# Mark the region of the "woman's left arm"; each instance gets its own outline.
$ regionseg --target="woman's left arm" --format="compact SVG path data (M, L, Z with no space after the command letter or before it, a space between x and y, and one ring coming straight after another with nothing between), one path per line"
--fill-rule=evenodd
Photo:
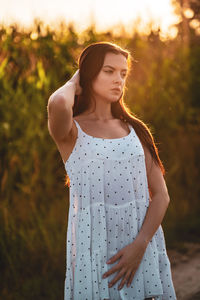
M146 168L147 174L148 184L151 194L151 199L144 221L142 226L134 242L137 240L142 242L147 245L152 238L155 233L160 225L163 219L169 204L170 199L165 181L162 173L160 168L153 160L147 148L143 147L144 148Z
M104 274L103 278L107 277L113 273L118 272L111 282L110 281L109 287L113 286L115 283L121 279L120 285L118 287L120 290L126 282L128 287L133 279L135 273L140 264L148 244L157 230L161 223L163 219L170 201L166 184L163 175L159 166L154 162L150 153L148 149L144 147L146 169L147 175L148 185L151 195L151 200L149 204L145 218L140 230L134 241L120 250L117 254L110 258L107 263L112 264L118 260L119 260L118 264L117 264Z

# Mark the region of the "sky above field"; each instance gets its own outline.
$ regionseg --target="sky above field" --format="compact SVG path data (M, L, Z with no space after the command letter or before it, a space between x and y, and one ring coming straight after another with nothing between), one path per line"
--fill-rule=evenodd
M131 32L135 22L137 21L137 27L139 31L148 33L150 28L149 24L151 23L154 29L160 27L163 38L168 36L175 37L176 33L176 29L172 26L177 23L179 19L175 12L170 0L55 0L0 0L0 23L8 25L15 22L19 23L21 26L30 27L33 21L33 19L37 17L43 20L45 24L56 26L62 18L66 23L74 21L76 29L82 31L88 27L91 23L95 23L97 30L103 31L112 27L115 31L116 25L123 24L127 32Z

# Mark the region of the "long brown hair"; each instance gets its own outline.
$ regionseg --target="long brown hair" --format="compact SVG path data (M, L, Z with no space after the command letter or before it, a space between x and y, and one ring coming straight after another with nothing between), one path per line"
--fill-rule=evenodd
M130 69L133 58L129 51L113 43L107 42L97 42L91 44L84 49L81 54L78 60L78 64L80 75L80 86L82 87L82 91L81 95L76 95L73 108L73 117L77 116L87 110L91 106L92 96L92 82L96 77L100 71L103 65L106 53L111 52L117 54L121 54L126 57L128 66L130 71ZM165 169L159 157L157 145L156 147L153 136L150 130L146 124L133 113L129 109L124 102L123 94L122 97L117 101L111 104L111 112L114 117L119 119L132 125L143 146L148 149L155 163L159 166L161 170L163 175L165 175Z

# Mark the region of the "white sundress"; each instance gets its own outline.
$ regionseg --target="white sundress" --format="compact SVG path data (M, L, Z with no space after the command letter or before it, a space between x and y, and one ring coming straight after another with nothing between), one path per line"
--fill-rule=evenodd
M64 165L70 180L70 197L66 246L66 274L64 286L64 300L101 300L105 299L116 300L120 299L127 300L135 299L142 300L149 297L153 297L157 300L176 300L176 296L172 279L170 262L166 250L164 235L161 224L147 247L141 262L129 287L125 284L121 290L117 289L121 279L109 289L108 283L116 276L116 272L102 280L102 275L116 264L119 260L112 264L106 264L109 258L115 255L120 249L133 242L139 232L144 220L150 201L146 171L144 151L141 143L133 127L129 124L130 133L126 137L111 139L98 138L89 135L84 132L76 120L74 120L78 130L78 136L73 151Z

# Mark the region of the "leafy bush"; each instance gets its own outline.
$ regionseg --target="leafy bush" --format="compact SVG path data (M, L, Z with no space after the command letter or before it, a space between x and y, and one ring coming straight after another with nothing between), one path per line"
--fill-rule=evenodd
M160 156L166 168L166 180L171 200L163 224L168 247L178 240L198 240L200 204L199 206L200 188L197 182L200 174L199 149L200 110L199 101L200 61L199 38L194 36L193 46L184 47L179 39L164 42L159 39L158 32L153 32L148 36L114 36L112 32L97 33L93 26L78 36L72 25L68 26L61 24L60 31L56 32L44 28L43 24L36 22L31 32L22 32L15 26L0 29L0 160L0 187L1 191L0 214L0 263L1 271L0 294L1 298L10 300L21 299L62 299L64 285L67 218L68 214L68 189L65 183L66 175L60 155L48 132L47 123L47 104L50 94L67 81L76 69L78 55L85 46L92 42L104 40L115 42L130 50L136 60L129 78L126 99L128 105L151 129L160 152Z

